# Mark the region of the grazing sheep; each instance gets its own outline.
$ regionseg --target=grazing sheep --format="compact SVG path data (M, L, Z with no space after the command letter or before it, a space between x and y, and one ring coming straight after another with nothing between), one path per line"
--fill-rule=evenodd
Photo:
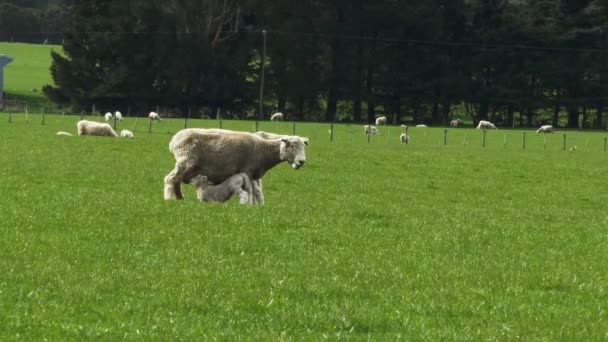
M378 130L375 126L365 125L364 128L364 134L369 135L379 135L379 131Z
M284 116L283 113L279 112L276 112L278 113L274 113L270 118L270 121L282 121L284 120Z
M221 183L216 185L211 185L205 175L198 175L191 179L190 184L197 189L197 197L200 201L209 202L226 202L234 195L238 196L240 204L253 204L252 184L248 175L244 173L238 173L228 178Z
M64 131L60 131L56 133L56 135L61 136L72 136L72 134Z
M457 119L450 121L450 127L456 128L457 127L461 125L462 124L462 120L458 119Z
M380 117L376 118L375 124L378 125L386 125L387 119L385 116Z
M476 129L484 129L482 130L489 129L497 129L495 125L492 123L488 121L480 120Z
M115 118L120 121L124 120L123 119L123 117L120 111L116 111L115 114Z
M105 113L104 117L105 121L109 121L113 119L112 113L108 112L106 113Z
M408 144L410 139L410 137L406 134L404 133L400 135L400 142L403 143Z
M105 123L101 123L93 121L84 120L80 120L77 124L78 135L87 135L102 136L119 137L109 124Z
M149 117L150 120L157 121L161 121L161 119L158 113L151 111L153 112L150 112L148 117Z
M428 126L424 124L419 124L414 127L421 128L427 128Z
M176 199L183 199L180 182L189 183L191 179L197 175L204 175L215 185L238 173L246 173L252 181L253 203L263 205L264 199L260 181L267 171L285 160L295 169L299 169L306 162L305 149L305 142L301 137L291 136L275 140L264 139L251 133L213 129L198 129L194 128L182 130L175 134L169 144L169 149L174 155L176 162L174 169L164 178L164 196L165 200Z
M400 125L401 128L408 128L408 126L404 124Z
M552 125L542 125L536 132L537 134L542 133L555 133Z
M134 133L129 130L124 129L120 131L120 136L126 138L134 138Z

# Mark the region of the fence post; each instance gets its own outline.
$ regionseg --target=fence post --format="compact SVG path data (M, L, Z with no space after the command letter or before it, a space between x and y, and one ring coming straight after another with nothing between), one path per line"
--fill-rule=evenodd
M546 150L546 134L543 134L543 149Z
M406 144L409 144L409 140L408 129L409 127L406 126L405 129L405 133L407 138L406 140Z
M221 118L219 121L219 128L222 129L223 129L223 121Z
M566 134L563 134L563 149L565 152L566 148Z
M9 111L8 122L8 123L12 123L12 111Z
M607 150L608 138L606 137L604 137L604 152L608 151Z
M151 133L152 127L152 119L150 118L148 118L149 125L148 129L148 133Z
M84 116L84 111L81 111L80 121L81 120L83 120Z
M525 151L526 143L526 132L523 132L523 147L522 147Z
M62 121L63 123L65 112L66 111L62 111L61 123Z
M503 134L503 148L506 149L506 134Z
M254 130L255 132L259 131L259 121L256 120L255 125L255 130Z
M42 111L42 123L40 124L45 125L45 109L43 106Z
M464 134L463 146L466 146L467 142L467 133Z
M447 131L448 133L447 129L444 129L444 146L448 145L447 144Z
M138 117L135 117L135 121L134 125L133 132L136 132L137 124Z
M330 125L330 142L334 143L333 142L333 135L334 131L332 130L334 130L334 126L333 121Z
M486 129L483 129L483 133L482 136L483 134L482 143L482 147L484 147L485 149L486 143Z
M296 125L295 121L292 121L292 135L295 135L296 129Z

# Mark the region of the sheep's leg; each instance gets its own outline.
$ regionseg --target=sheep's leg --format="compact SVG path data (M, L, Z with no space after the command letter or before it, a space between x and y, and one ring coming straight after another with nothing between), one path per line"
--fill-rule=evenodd
M247 204L250 202L249 197L246 191L245 191L241 188L240 188L236 190L236 193L239 198L239 203L242 204Z
M253 204L257 204L263 206L264 204L264 198L262 190L262 184L261 179L257 179L252 181L252 182Z
M175 167L164 179L164 200L179 200L183 199L183 195L181 191L181 181L183 176L190 167L190 163L183 161L177 161Z

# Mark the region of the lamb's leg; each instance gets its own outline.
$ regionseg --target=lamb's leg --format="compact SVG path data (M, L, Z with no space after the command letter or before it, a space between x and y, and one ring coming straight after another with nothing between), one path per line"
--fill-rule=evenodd
M262 190L262 184L261 179L257 179L252 181L253 204L257 204L263 206L264 204L264 198Z
M239 198L239 203L242 204L247 204L250 202L249 197L246 191L245 192L242 188L238 188L237 190L236 188L236 193Z
M183 195L181 191L181 182L182 178L185 173L189 168L189 163L182 161L177 161L175 167L164 179L164 200L179 200L183 199Z

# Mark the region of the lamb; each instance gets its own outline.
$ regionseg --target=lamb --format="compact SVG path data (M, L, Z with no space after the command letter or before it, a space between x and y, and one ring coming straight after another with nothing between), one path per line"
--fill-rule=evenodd
M283 113L279 112L276 112L278 113L274 113L270 118L270 121L282 121L284 120L284 116Z
M552 125L542 125L536 132L537 134L542 133L555 133Z
M379 131L378 130L375 126L365 125L364 128L364 134L369 135L379 135Z
M113 119L112 113L108 112L106 113L105 113L104 117L105 121L109 121Z
M120 136L124 138L134 138L134 136L133 132L129 130L124 129L120 131Z
M400 142L403 143L408 144L410 139L410 138L406 133L402 133L400 136Z
M376 118L375 124L378 125L386 125L387 119L385 116L380 117Z
M119 137L109 124L105 123L101 123L93 121L84 120L80 120L77 124L78 135L87 135L102 136Z
M482 130L489 129L497 129L495 125L492 123L488 121L480 120L476 129L484 129Z
M462 124L462 120L458 119L457 119L450 121L450 127L456 128L457 127L461 125Z
M428 126L424 124L419 124L414 127L421 128L427 128Z
M191 179L190 184L194 186L197 190L197 197L200 201L209 202L226 202L234 195L239 196L239 204L252 204L253 197L252 192L252 185L249 176L244 173L238 173L228 178L218 185L210 185L206 176L202 175L198 175Z
M64 131L60 131L56 133L56 135L61 136L72 136L72 134Z
M115 118L120 121L124 120L123 119L123 117L120 111L116 111L115 114Z
M150 120L157 121L161 121L161 119L158 113L151 111L153 112L150 112L148 116Z
M199 129L194 128L182 130L175 134L169 144L169 149L174 155L176 162L174 169L164 178L164 196L165 200L178 199L183 199L180 182L188 183L197 175L204 175L215 184L221 183L228 178L238 173L246 173L252 182L253 204L264 205L264 199L261 187L261 180L265 173L281 162L286 161L295 169L299 169L306 161L304 140L296 136L290 136L274 140L267 140L251 133L213 129Z

